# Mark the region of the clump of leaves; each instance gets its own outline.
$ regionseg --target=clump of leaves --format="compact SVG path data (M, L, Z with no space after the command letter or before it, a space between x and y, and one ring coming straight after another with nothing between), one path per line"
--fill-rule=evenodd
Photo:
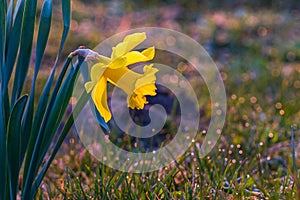
M58 138L46 161L45 156L49 150L55 137L58 133L58 129L61 123L72 93L72 89L83 58L79 57L78 61L74 67L72 61L73 57L69 56L65 62L56 82L53 82L57 67L57 64L69 30L70 24L70 0L66 0L62 1L62 14L64 27L56 59L39 99L35 99L35 88L38 75L47 43L51 26L52 12L52 0L45 0L42 5L41 12L39 19L39 27L35 29L37 9L37 0L27 0L9 1L1 0L0 5L0 91L1 95L0 102L0 158L1 162L0 169L0 199L16 199L21 188L21 193L22 199L33 199L40 184L47 170L57 151L73 122L73 115L70 116ZM35 51L35 67L31 85L31 89L30 94L22 94L24 84L32 56L32 51ZM74 112L80 108L80 102L87 100L85 92ZM37 32L37 38L35 42L34 36L36 30ZM36 44L36 49L32 48L34 43ZM35 104L37 104L37 108L33 109ZM8 85L13 85L12 89Z

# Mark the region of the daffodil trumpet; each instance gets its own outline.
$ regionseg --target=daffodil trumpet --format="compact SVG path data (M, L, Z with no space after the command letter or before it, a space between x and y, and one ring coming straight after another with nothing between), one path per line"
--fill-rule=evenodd
M155 47L150 47L140 52L132 50L146 39L146 33L135 33L125 37L123 41L114 47L112 49L112 53L110 57L106 57L91 50L88 51L85 56L87 61L91 61L95 64L91 67L90 74L91 80L85 83L85 88L88 93L91 93L91 96L96 108L104 119L105 122L108 122L112 116L108 106L107 97L107 82L109 82L123 90L127 95L127 103L129 108L134 109L143 109L144 105L148 103L146 96L156 96L156 88L155 84L156 78L155 74L159 69L153 68L153 64L145 65L143 69L143 74L135 72L129 69L128 66L133 64L152 60L155 54Z

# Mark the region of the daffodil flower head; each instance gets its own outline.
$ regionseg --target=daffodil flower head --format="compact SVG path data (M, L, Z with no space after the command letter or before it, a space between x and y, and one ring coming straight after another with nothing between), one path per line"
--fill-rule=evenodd
M152 60L155 54L155 50L154 47L147 48L141 52L132 50L146 39L146 33L135 33L125 37L123 41L111 49L113 50L110 58L97 54L96 56L93 52L89 58L92 58L94 65L92 66L90 74L92 80L85 84L85 88L88 93L91 92L91 96L97 109L106 122L110 120L112 116L107 103L107 81L122 89L127 95L127 102L129 108L136 109L143 109L144 105L148 103L146 96L155 96L156 92L155 79L156 81L155 73L159 70L153 68L153 64L145 65L143 69L143 74L138 73L133 71L128 68L129 65Z

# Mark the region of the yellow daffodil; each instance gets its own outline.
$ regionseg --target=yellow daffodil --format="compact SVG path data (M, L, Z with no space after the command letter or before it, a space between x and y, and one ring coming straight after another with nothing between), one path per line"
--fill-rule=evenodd
M155 80L156 80L155 74L158 70L156 68L152 68L153 65L146 65L143 70L144 74L137 73L127 68L127 66L136 63L148 61L154 58L155 50L153 46L141 52L132 50L146 39L146 33L135 33L125 37L123 41L111 49L113 50L110 58L98 54L92 53L90 57L96 58L96 64L93 65L90 72L91 80L85 84L86 92L91 92L91 96L97 109L106 122L111 119L111 113L108 106L107 99L107 81L115 85L123 90L128 95L127 98L128 108L144 109L144 105L148 103L146 99L146 95L155 96L156 94Z

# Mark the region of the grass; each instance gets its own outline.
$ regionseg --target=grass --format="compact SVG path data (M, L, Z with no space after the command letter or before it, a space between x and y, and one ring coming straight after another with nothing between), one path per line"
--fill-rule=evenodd
M289 166L281 162L282 158L274 156L264 157L263 152L266 147L258 145L255 150L247 152L241 144L227 146L219 144L220 148L212 153L204 159L199 158L195 145L178 161L160 170L151 173L137 174L129 174L116 171L108 167L104 166L98 161L92 158L80 145L74 143L67 148L70 149L69 155L67 151L62 158L58 157L54 162L50 173L42 186L43 190L39 195L44 198L49 197L58 199L64 197L70 199L166 199L196 199L202 197L209 199L240 199L245 198L292 199L296 198L296 184L292 182L292 175ZM77 148L78 154L73 151ZM69 167L64 168L65 164Z
M210 118L210 107L201 101L203 115L201 127L193 145L180 159L157 171L141 174L132 174L120 172L105 166L99 161L92 157L83 146L75 133L71 132L63 144L37 194L37 199L176 199L300 199L299 163L300 145L299 129L300 119L300 81L300 52L299 48L300 40L294 36L294 32L299 26L293 20L289 20L289 14L269 11L250 12L241 10L245 16L239 17L235 14L218 11L201 15L199 21L183 22L172 18L170 24L163 24L164 20L158 25L177 27L183 32L194 36L201 44L205 44L207 49L219 67L226 87L228 107L225 127L217 144L211 153L203 159L200 158L197 149L203 138L207 129L207 122ZM80 32L81 22L88 24L99 23L87 13L106 9L102 4L90 6L75 0L74 6L77 14L73 19L73 28L69 40L69 48L73 48L78 37L84 38L83 43L92 44L104 38L113 32L114 28L102 26L98 28L94 26L79 35L74 33ZM157 18L163 14L158 11L150 15L148 10L139 11L147 16L147 25L157 26ZM132 16L129 27L140 27L145 23ZM99 17L109 25L110 20L121 21L122 17L111 19L98 13L95 18ZM204 85L196 85L198 94L208 94ZM172 124L168 127L168 132L177 132ZM227 36L225 41L219 41L219 34ZM222 26L222 20L226 22L226 27ZM125 136L121 141L125 146ZM167 9L163 12L171 12ZM202 36L197 38L197 34Z

